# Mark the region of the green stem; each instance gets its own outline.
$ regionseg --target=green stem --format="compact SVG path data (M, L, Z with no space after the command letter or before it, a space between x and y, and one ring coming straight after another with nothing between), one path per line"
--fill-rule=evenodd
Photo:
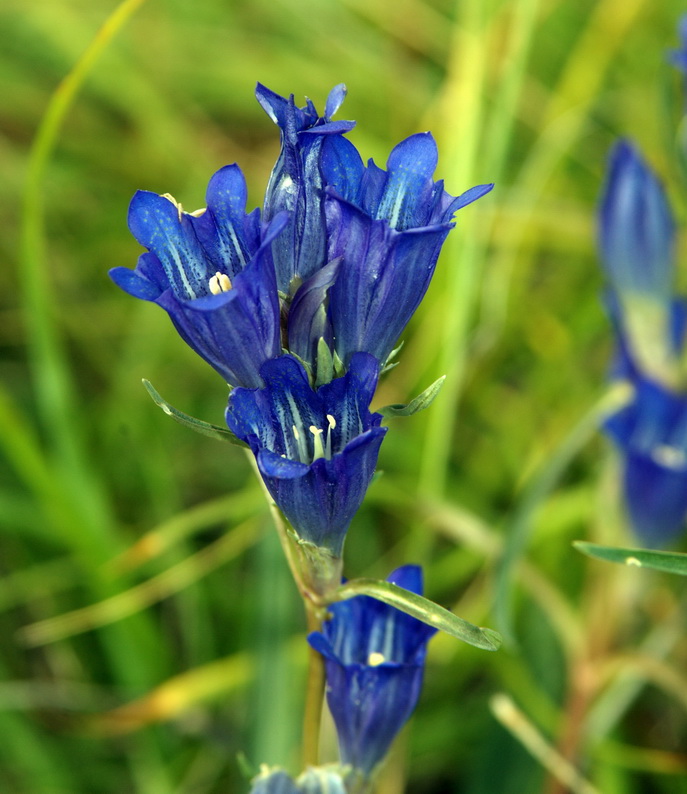
M312 648L309 648L308 665L308 674L302 736L303 767L316 766L319 761L319 743L325 681L325 674L324 661L321 655ZM308 633L321 630L322 625L322 619L319 611L306 606L306 615L308 627Z

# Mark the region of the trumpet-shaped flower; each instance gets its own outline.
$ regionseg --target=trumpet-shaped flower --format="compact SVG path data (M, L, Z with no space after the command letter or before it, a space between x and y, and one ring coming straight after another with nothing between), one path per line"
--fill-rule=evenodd
M634 394L631 403L605 422L605 428L620 450L623 460L623 491L629 517L633 527L640 538L651 545L664 545L683 530L687 513L687 396L683 393L675 393L638 374L632 379Z
M320 154L324 140L328 138L338 139L356 125L351 121L332 121L332 117L337 111L345 98L346 90L344 85L337 85L330 93L326 104L324 117L320 117L311 100L302 108L296 107L293 95L287 100L258 83L256 98L272 120L279 126L281 134L281 152L271 175L265 196L264 217L268 221L287 210L289 219L286 231L274 242L273 251L279 289L284 295L292 295L299 284L312 276L326 264L327 246L322 190L324 186L320 165Z
M620 141L611 152L607 179L600 208L599 243L603 264L611 286L620 294L636 294L658 302L665 302L670 299L673 284L674 246L674 220L662 185L635 147L626 141Z
M265 361L280 355L280 308L270 246L283 230L288 220L285 214L276 215L268 227L261 227L258 211L245 215L246 183L237 165L223 167L211 178L207 192L207 209L188 214L171 197L140 190L134 195L129 212L129 226L134 236L149 251L141 256L134 272L121 266L109 273L117 285L133 296L156 303L166 310L183 339L233 386L257 387L263 384L258 371Z
M673 64L685 74L687 74L687 14L683 14L680 18L678 25L678 33L680 40L680 47L670 52L670 59Z
M348 527L364 496L375 469L379 448L387 429L380 427L381 415L368 410L377 383L378 363L372 356L361 353L351 359L349 370L345 375L313 390L303 365L295 358L287 355L265 363L260 371L266 386L260 389L235 389L230 395L227 413L227 423L232 432L251 447L267 488L301 540L325 549L335 557L340 556Z
M342 763L348 764L367 778L386 755L393 740L410 716L416 705L421 691L427 643L436 630L424 623L370 597L357 596L330 606L331 619L325 622L321 632L312 632L308 638L309 644L325 658L327 685L327 701L336 726ZM406 565L393 572L388 578L390 582L418 594L422 594L422 572L418 566Z
M341 259L338 277L330 291L330 312L336 351L345 364L356 351L369 352L382 362L386 360L429 286L442 245L453 224L452 219L455 212L489 192L493 185L480 185L455 198L444 190L442 181L432 181L438 158L436 143L429 132L409 136L394 148L388 159L386 172L370 161L366 169L355 147L342 137L327 140L323 146L322 169L327 188L325 207L329 236L328 259Z
M633 396L628 404L605 422L604 427L621 453L624 500L632 527L643 541L657 545L667 542L683 528L687 511L687 402L679 361L683 351L687 316L684 303L673 296L674 264L674 221L663 187L636 149L622 140L613 150L600 211L599 241L602 260L609 282L606 304L616 337L617 351L612 377L628 380L633 387Z

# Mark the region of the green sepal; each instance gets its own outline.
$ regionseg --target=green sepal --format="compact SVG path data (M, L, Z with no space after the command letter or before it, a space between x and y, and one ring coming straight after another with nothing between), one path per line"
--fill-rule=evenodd
M334 362L331 350L324 337L320 337L317 346L316 375L315 388L330 382L334 379Z
M605 561L670 573L687 577L687 554L681 553L650 550L609 547L583 541L576 541L572 544L579 551L591 557Z
M403 347L405 342L402 340L397 347L393 349L383 364L381 368L380 375L386 373L395 367L399 362L394 360Z
M142 382L154 402L169 416L179 423L203 435L246 448L248 445L239 439L227 429L208 423L186 414L173 407L163 399L148 380L143 379Z
M337 600L344 600L360 595L370 596L418 619L423 622L471 645L489 651L495 651L501 646L501 638L498 633L490 629L475 626L428 599L384 580L366 579L355 579L342 584L336 591Z
M443 385L446 377L445 375L439 378L420 394L407 404L394 404L385 406L377 411L385 417L411 416L425 409L433 402Z

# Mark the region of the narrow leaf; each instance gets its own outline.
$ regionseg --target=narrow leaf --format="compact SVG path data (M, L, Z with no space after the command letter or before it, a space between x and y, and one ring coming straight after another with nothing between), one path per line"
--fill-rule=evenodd
M426 598L386 581L370 579L353 579L340 586L337 591L338 600L343 600L360 595L367 595L396 608L427 624L445 632L450 635L481 649L492 651L497 650L501 644L501 638L495 631L473 625Z
M589 556L601 560L632 566L647 568L654 570L687 576L687 554L681 553L650 550L609 547L582 541L572 543L576 549Z
M444 383L446 376L444 375L439 378L426 389L422 393L407 404L394 404L383 407L378 411L385 417L411 416L428 407L436 397Z
M143 379L143 384L154 402L168 415L180 424L185 426L203 435L243 447L248 446L227 429L208 423L186 414L173 407L163 399L148 380Z

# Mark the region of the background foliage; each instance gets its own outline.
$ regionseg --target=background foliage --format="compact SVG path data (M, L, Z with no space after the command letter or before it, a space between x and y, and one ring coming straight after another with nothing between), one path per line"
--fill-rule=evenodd
M251 206L258 205L278 149L276 130L252 97L256 79L282 94L309 95L321 108L331 86L343 80L350 92L340 116L359 120L351 138L364 155L382 164L393 143L414 132L431 128L441 146L440 175L454 194L482 181L498 183L491 196L462 212L428 295L406 336L401 364L382 382L377 405L406 401L446 371L448 385L426 414L394 421L379 461L383 469L348 537L348 574L385 576L395 565L413 561L427 565L428 595L469 620L498 628L511 640L503 651L489 655L442 636L431 645L426 687L416 718L398 746L382 791L481 793L562 792L566 755L587 780L568 779L574 792L686 792L687 688L682 579L588 561L570 547L575 538L632 546L617 503L615 462L596 430L611 338L599 297L602 282L594 248L594 215L609 146L622 134L633 137L665 178L681 219L685 199L673 155L675 126L682 110L679 78L664 62L683 5L676 0L233 0L147 0L93 62L43 172L29 150L52 96L116 6L112 0L9 1L0 12L0 155L3 164L0 197L0 454L0 790L20 794L203 794L245 791L238 752L254 767L262 761L297 767L304 651L302 615L261 496L242 451L187 432L154 407L140 383L146 376L175 407L221 424L227 391L218 376L179 341L163 312L121 294L106 277L110 266L133 265L140 250L126 229L127 202L137 188L173 193L189 210L201 206L208 177L224 163L239 162L247 175Z

